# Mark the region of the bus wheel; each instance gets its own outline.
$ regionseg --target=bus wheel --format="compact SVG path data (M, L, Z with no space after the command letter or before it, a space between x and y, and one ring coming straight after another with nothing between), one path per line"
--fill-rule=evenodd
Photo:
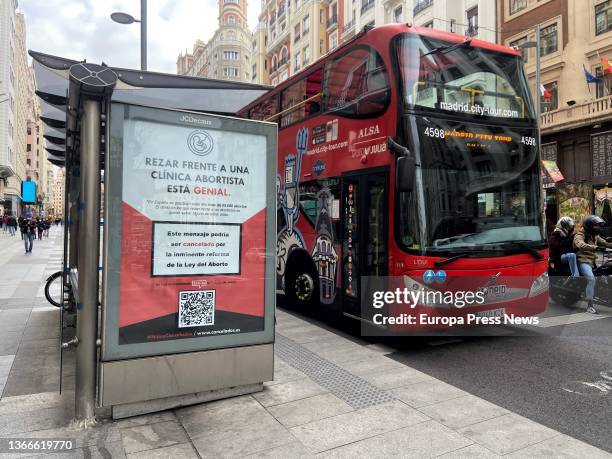
M318 284L316 274L313 272L308 270L304 271L296 271L287 273L287 285L286 289L288 296L288 303L300 309L310 309L316 306L318 302Z

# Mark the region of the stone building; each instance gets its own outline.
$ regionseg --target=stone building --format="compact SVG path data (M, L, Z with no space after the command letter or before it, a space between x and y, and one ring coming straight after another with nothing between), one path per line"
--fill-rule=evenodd
M603 75L602 58L612 60L612 0L503 0L498 10L502 44L517 46L535 39L535 25L540 29L541 81L546 91L547 99L541 96L541 90L535 89L535 49L527 49L524 53L526 68L533 94L542 97L541 134L543 160L555 162L565 179L556 183L549 179L545 185L547 202L546 211L549 231L559 215L572 215L579 218L592 211L603 216L608 222L607 235L612 234L612 74ZM587 83L586 72L598 79L598 83Z
M246 12L247 8L247 0L219 0L219 26L212 38L205 43L200 40L196 41L191 52L181 53L177 59L177 74L235 81L251 82L251 59L252 35L248 28Z
M496 2L488 0L308 0L263 0L259 23L256 34L259 34L253 42L252 64L253 82L275 85L292 75L351 38L367 25L374 26L395 22L411 22L416 25L431 27L464 35L468 35L491 41L496 41Z

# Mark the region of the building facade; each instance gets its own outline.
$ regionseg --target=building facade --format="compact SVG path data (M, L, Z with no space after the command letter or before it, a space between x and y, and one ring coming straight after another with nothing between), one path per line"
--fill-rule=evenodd
M397 22L411 22L419 26L426 26L496 42L497 3L490 0L328 0L321 2L314 0L263 0L257 31L258 37L253 40L252 66L253 82L275 85L292 75L351 38L365 27Z
M15 58L16 52L16 12L17 4L16 0L0 0L0 213L13 210L13 197L8 192L9 178L17 173L18 166L15 134L16 112L17 108L16 99L17 90Z
M498 10L502 43L518 47L523 43L535 40L535 27L540 26L541 83L546 90L546 99L542 95L541 89L535 87L535 48L524 51L526 69L534 97L541 97L542 109L541 122L542 158L547 161L554 161L564 177L563 181L546 183L546 213L549 232L558 216L571 215L579 220L586 214L594 212L602 216L608 223L607 234L612 236L612 75L603 75L602 58L612 60L612 0L503 0L503 7ZM600 81L588 84L586 71Z
M64 170L65 169L53 166L53 170L54 170L52 186L50 192L51 199L50 206L48 213L57 217L63 216L64 210L64 193L65 179Z
M31 66L28 70L27 99L27 126L26 149L26 180L30 180L36 182L37 200L37 206L39 211L46 211L49 207L48 184L48 171L50 164L46 159L46 155L44 149L44 129L43 124L40 118L41 114L41 110L39 100L35 93L36 87L33 68Z
M219 26L210 40L206 43L200 40L196 41L191 52L181 53L177 59L177 74L235 81L250 82L252 78L251 65L252 35L248 28L247 17L247 0L219 0Z

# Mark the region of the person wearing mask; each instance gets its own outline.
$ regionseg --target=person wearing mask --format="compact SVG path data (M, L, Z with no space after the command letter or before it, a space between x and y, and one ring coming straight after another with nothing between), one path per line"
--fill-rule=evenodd
M577 263L577 259L573 244L575 222L570 216L564 216L559 219L554 230L549 238L549 262L551 267L557 272L561 268L565 266L569 267L572 277L578 277L580 274Z
M21 231L24 237L25 251L26 254L32 252L33 242L37 228L36 222L29 219L23 219L21 225Z
M596 215L589 215L583 221L581 230L574 236L573 245L577 251L576 255L580 274L587 279L586 293L587 307L587 312L597 315L597 311L593 304L596 280L593 271L596 259L596 252L600 247L605 248L612 248L612 244L603 239L600 235L605 221L600 217Z

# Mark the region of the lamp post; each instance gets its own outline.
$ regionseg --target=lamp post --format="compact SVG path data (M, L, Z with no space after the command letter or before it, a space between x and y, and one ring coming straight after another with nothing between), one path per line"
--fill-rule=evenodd
M141 70L147 70L147 0L141 0L141 11L140 20L136 19L132 16L126 13L120 12L115 12L111 14L111 19L115 22L125 25L135 23L140 23L141 35L141 41L140 45L141 51Z

